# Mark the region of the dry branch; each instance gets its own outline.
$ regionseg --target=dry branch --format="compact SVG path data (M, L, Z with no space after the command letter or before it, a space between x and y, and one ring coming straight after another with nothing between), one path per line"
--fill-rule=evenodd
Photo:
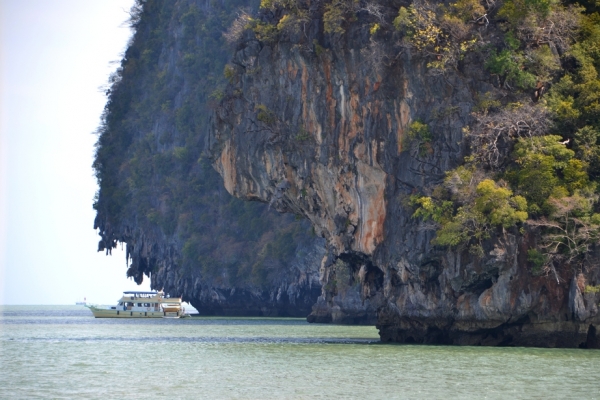
M500 169L505 163L516 139L543 135L548 132L551 125L550 117L545 109L529 105L524 105L516 109L509 109L503 108L500 112L490 113L477 113L473 114L477 121L468 135L475 160L493 170Z

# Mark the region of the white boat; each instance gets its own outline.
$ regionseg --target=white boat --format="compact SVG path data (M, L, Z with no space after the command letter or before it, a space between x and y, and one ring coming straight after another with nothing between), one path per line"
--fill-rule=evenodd
M129 291L123 293L123 295L118 301L116 306L112 306L86 305L92 312L95 318L182 318L189 317L182 305L181 297L173 297L165 296L163 292L145 292Z
M83 301L78 301L74 304L78 305L82 305L85 306L87 303L85 296Z

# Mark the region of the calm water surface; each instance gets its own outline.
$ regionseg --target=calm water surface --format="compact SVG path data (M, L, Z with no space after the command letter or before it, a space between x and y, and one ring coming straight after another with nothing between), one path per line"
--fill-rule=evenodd
M551 349L424 346L379 344L375 327L340 326L307 324L303 319L220 318L162 319L95 319L86 308L74 306L0 306L0 399L67 398L106 399L219 398L262 399L308 398L437 399L453 398L470 399L496 398L557 399L600 398L600 351Z

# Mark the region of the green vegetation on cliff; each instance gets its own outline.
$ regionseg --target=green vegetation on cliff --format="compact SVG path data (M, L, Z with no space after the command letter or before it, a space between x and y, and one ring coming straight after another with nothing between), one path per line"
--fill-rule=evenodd
M581 268L589 266L589 256L600 235L598 193L598 157L600 126L600 17L591 4L587 9L574 3L553 1L506 0L475 12L465 28L475 38L477 24L497 23L505 34L501 41L476 39L471 51L486 56L485 67L497 85L497 90L482 97L482 105L473 113L476 123L465 131L472 147L472 153L465 165L447 173L444 183L429 196L414 196L412 201L417 207L415 217L431 218L437 225L437 236L434 242L441 245L468 246L476 253L481 250L481 239L489 237L491 228L519 228L523 234L527 227L540 235L540 241L534 250L537 267L555 272L558 264ZM410 13L400 9L398 19L409 21L396 26L414 25L414 15L432 13L440 24L440 34L434 39L423 34L407 33L407 43L421 52L429 46L444 59L451 49L461 47L463 42L448 29L444 30L443 21L452 16L451 10L459 8L456 3L447 8L439 5L425 12L415 5ZM454 65L429 63L429 67L442 70ZM475 1L471 11L481 5Z

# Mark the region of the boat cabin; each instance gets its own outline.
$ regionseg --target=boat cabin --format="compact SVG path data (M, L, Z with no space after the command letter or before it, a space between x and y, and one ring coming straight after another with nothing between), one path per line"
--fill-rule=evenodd
M181 302L181 297L175 297L165 296L163 292L156 292L126 291L118 301L116 306L100 306L90 305L89 307L95 317L133 317L137 318L142 317L159 318L157 317L170 318L178 318L187 316Z

